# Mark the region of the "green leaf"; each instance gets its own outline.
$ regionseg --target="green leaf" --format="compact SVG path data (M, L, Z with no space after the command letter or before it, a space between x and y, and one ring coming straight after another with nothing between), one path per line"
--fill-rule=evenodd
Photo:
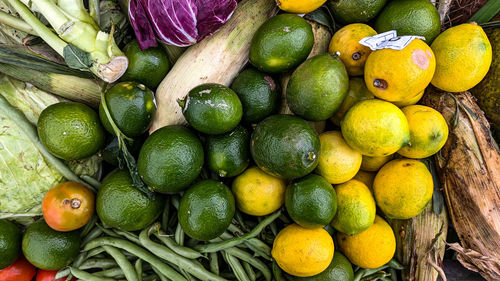
M333 17L330 12L326 6L322 6L314 11L305 15L304 18L318 23L327 27L332 34L334 34L336 30L335 22Z
M489 0L485 5L472 16L469 20L469 22L475 22L478 24L482 24L486 23L496 16L500 11L500 1L496 0Z
M82 50L77 47L70 44L69 44L64 48L63 52L63 56L65 61L70 68L77 69L81 69L81 70L90 68L92 66L92 62L90 56L90 54Z

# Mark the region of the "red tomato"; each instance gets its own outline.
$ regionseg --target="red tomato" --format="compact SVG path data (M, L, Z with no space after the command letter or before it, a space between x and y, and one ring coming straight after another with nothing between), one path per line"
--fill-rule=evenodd
M0 281L31 281L35 275L36 271L35 267L28 262L24 257L18 258L18 260L8 267L0 271Z
M36 281L53 281L57 273L57 270L45 270L39 269L36 277ZM54 281L63 281L66 280L66 277L61 278ZM71 281L75 281L77 280L76 278L72 278Z

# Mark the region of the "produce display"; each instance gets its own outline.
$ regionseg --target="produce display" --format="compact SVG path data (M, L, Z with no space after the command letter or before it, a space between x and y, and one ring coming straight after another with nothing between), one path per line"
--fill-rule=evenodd
M167 281L375 281L500 280L500 151L494 137L500 136L500 93L498 71L500 52L500 1L479 1L369 0L0 0L0 281ZM469 17L450 17L466 6Z

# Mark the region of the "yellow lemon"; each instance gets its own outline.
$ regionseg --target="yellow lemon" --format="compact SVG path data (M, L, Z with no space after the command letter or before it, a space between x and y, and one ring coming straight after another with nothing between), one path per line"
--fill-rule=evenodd
M276 0L276 2L279 8L284 11L291 13L304 14L309 13L315 10L321 6L327 1L325 0Z
M326 269L332 261L334 253L334 243L332 238L328 232L322 228L308 229L302 227L296 224L293 224L286 227L278 233L274 241L271 253L280 268L289 274L300 277L306 277L313 276L320 273Z
M374 172L379 170L384 164L393 159L393 155L391 154L392 155L382 156L374 156L374 157L363 155L363 159L362 162L361 167L360 169L364 171Z
M352 180L334 187L337 195L337 211L335 216L331 223L334 228L339 231L346 234L351 235L364 231L373 223L376 212L376 206L375 201L368 187L363 183L357 180Z
M344 140L341 133L337 131L332 131L323 133L319 136L321 148L318 161L319 163L316 169L317 173L324 177L329 182L332 184L337 184L345 182L353 178L359 170L362 162L362 154L351 148Z
M394 255L396 248L396 241L394 233L390 225L379 216L376 216L373 224L366 230L358 234L351 236L341 233L337 233L337 241L342 251L352 263L360 267L368 269L374 269L382 266L391 260Z
M486 75L490 67L492 60L492 48L489 39L481 27L474 23L466 23L448 29L439 35L433 42L431 47L435 54L436 58L436 71L431 83L436 87L442 90L450 92L459 92L469 90L480 82Z
M338 126L340 126L340 123L346 113L353 105L362 100L373 99L374 97L372 93L368 90L365 83L363 79L359 77L354 77L349 79L349 89L347 94L343 101L343 102L339 109L335 114L335 115L330 118L331 121Z
M392 103L401 108L407 106L417 104L423 96L425 92L425 91L426 90L422 91L415 96L402 101Z
M371 53L366 62L365 67L365 81L368 88L376 97L389 101L394 102L402 101L415 96L426 88L431 81L435 71L436 65L436 60L432 50L423 40L416 39L402 50L385 49L377 50Z
M448 136L448 127L445 119L439 112L430 107L419 105L412 105L402 108L402 110L408 120L410 132L410 144L400 149L398 153L403 156L409 158L415 158L419 159L428 157L438 152L443 147L447 140Z
M376 173L372 172L368 172L360 170L354 177L353 179L357 180L365 184L372 193L373 193L373 184Z
M340 53L340 58L346 67L347 71L350 76L358 76L363 75L366 60L371 52L370 48L360 44L359 41L364 38L376 35L376 31L368 25L360 23L353 23L345 26L338 30L333 36L329 46L329 53Z
M404 114L398 107L391 103L382 100L373 99L357 102L346 114L341 123L342 134L349 146L368 156L386 156L395 153L402 147L408 144L410 139L408 123Z
M286 182L283 180L267 174L257 167L251 167L234 179L232 186L232 189L238 209L247 214L255 216L262 216L267 215L277 210L284 204L286 187Z
M390 162L383 166L377 174L374 181L373 186L374 195L378 206L384 213L388 217L394 219L408 219L418 215L423 211L432 197L433 191L433 179L425 164L417 160L409 159L397 159Z

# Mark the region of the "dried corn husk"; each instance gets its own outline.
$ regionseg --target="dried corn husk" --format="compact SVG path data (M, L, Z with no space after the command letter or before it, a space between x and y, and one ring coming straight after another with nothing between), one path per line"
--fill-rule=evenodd
M431 90L424 99L424 103L440 111L448 122L450 127L449 139L443 148L441 154L436 157L438 169L445 194L445 199L453 225L462 244L454 243L449 246L456 251L458 259L466 268L479 272L486 280L500 280L500 155L498 147L491 134L489 124L474 98L468 91L451 95Z

